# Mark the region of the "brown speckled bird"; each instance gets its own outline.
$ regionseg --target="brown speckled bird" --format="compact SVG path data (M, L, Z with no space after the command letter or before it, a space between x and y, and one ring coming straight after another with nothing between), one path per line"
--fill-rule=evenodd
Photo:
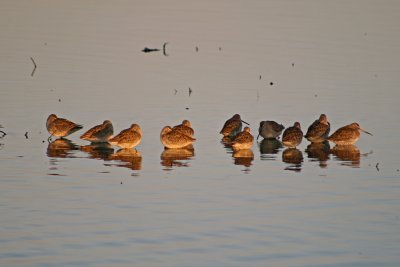
M289 127L284 131L282 138L282 143L284 146L294 148L298 146L301 142L303 137L303 133L301 129L300 124L299 122L295 122L294 125L295 126Z
M170 126L165 126L162 130L160 134L160 140L164 147L169 148L183 148L188 146L192 144L196 139L189 136L177 130L172 129Z
M139 125L137 124L132 124L130 128L121 131L119 134L108 140L112 145L115 145L125 149L127 149L135 147L141 142L142 136L142 131Z
M248 123L242 120L239 114L235 114L234 116L226 121L223 127L220 132L221 135L222 133L225 138L227 136L232 138L235 137L240 131L241 133L242 126L242 122L248 125L250 125Z
M232 146L234 150L249 149L253 145L254 139L254 138L250 132L250 128L249 127L245 127L243 131L238 134L235 138L232 143Z
M49 138L50 140L51 136L61 137L65 137L83 128L83 126L63 118L59 118L54 114L52 114L47 118L46 125L48 131L51 135Z
M305 136L304 137L308 140L313 143L319 143L325 141L329 134L330 130L330 123L329 123L325 114L321 114L318 120L315 120L309 127Z
M113 126L111 122L112 121L106 120L101 124L93 127L84 133L80 138L94 143L97 142L107 142L109 138L113 135Z
M360 131L364 131L363 132L372 136L372 134L360 128L359 124L355 122L340 128L337 130L330 136L326 139L338 145L351 145L355 143L359 139L360 135Z
M173 127L173 130L176 130L188 136L193 137L194 135L194 131L191 124L189 120L184 120L183 119L182 124L177 125Z

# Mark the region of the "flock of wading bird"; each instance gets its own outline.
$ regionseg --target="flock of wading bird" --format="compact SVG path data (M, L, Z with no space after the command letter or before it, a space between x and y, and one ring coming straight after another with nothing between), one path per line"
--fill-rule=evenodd
M360 130L372 136L372 134L360 128L359 123L352 123L338 129L330 136L330 125L325 114L321 114L319 118L312 123L308 128L307 132L304 136L299 122L295 122L293 126L286 128L282 125L274 121L261 121L259 126L257 140L261 136L266 139L274 139L279 138L283 130L282 141L283 145L290 148L295 148L301 143L303 136L312 143L319 143L330 141L339 146L353 145L360 138ZM120 133L114 136L114 131L112 123L107 119L101 124L93 127L80 136L81 139L89 141L93 143L101 143L106 142L124 149L128 149L135 148L141 141L143 134L141 128L138 124L133 124L127 129L122 130ZM223 141L231 145L233 150L237 151L251 148L254 142L254 137L250 132L250 128L246 126L242 132L242 123L249 125L248 123L242 120L239 114L235 114L232 118L228 119L223 126L220 132L224 136ZM165 126L161 131L160 136L160 140L163 146L168 149L190 148L195 140L194 135L194 131L191 124L188 120L184 120L181 124L173 127ZM48 140L53 136L59 137L63 138L83 128L83 126L63 118L59 118L54 114L50 114L46 123L47 130L51 135Z

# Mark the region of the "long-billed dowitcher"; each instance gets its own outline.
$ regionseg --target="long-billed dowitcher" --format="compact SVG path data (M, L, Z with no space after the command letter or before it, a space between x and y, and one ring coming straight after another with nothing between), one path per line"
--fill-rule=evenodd
M355 143L359 139L360 135L360 131L364 131L363 132L372 136L372 134L360 128L359 124L355 122L340 128L337 130L330 136L326 139L338 145L351 145Z
M299 122L295 122L294 125L295 126L289 127L283 132L282 140L282 144L287 147L295 148L297 146L301 143L303 137L303 133L301 129L300 124Z
M330 123L329 123L325 114L321 114L318 120L315 120L309 127L305 136L304 137L308 140L313 143L320 143L324 141L325 141L329 134L330 130Z
M192 144L196 139L189 136L177 130L172 129L170 126L165 126L161 131L160 136L160 140L164 147L169 148L183 148L188 146Z
M83 126L63 118L59 118L54 114L52 114L47 118L46 125L48 131L51 135L49 138L50 141L51 136L61 137L65 137L83 128Z
M257 141L260 135L261 136L266 139L274 139L280 135L285 127L281 124L276 123L278 122L272 121L261 121L260 124L259 129L259 133L257 137Z
M224 137L228 136L229 137L235 137L240 131L241 133L242 126L242 122L248 125L250 125L248 123L242 120L239 114L235 114L234 116L226 121L223 127L220 132L221 135L222 133Z
M119 147L127 149L132 148L136 146L141 142L142 136L142 131L139 125L137 124L132 124L130 128L122 130L119 134L109 139L108 142Z
M194 131L191 124L189 120L184 120L183 119L182 124L177 125L173 127L173 130L176 130L188 136L193 137L194 133Z
M253 145L254 139L254 138L250 132L250 128L249 127L245 127L243 131L238 134L235 138L232 143L232 146L234 150L249 149Z
M113 127L112 123L108 120L106 120L101 124L93 127L84 133L80 138L91 142L99 142L99 143L103 142L107 142L109 138L113 135Z

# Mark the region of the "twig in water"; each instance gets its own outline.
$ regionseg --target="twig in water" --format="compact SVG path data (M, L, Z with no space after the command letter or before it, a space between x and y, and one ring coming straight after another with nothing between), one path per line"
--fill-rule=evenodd
M377 163L375 167L376 167L376 168L379 173L379 163Z
M34 68L31 74L31 76L32 78L34 74L37 67L37 66L33 58L31 56L30 58L34 66Z
M169 42L165 42L163 45L163 54L164 56L168 56L168 54L166 52L166 46L168 43Z
M4 135L0 137L3 137L8 134L4 133L6 132L0 130L0 133Z
M189 97L190 97L192 93L192 90L189 86Z
M28 132L26 132L25 135L26 139L28 139Z

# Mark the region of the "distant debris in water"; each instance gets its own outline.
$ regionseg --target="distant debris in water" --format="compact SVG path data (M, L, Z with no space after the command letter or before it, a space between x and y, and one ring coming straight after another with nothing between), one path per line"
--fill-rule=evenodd
M262 75L259 75L259 80L263 79L262 78Z
M189 107L184 108L187 110L189 110Z
M290 64L292 65L293 68L295 65L295 63Z
M61 102L61 99L58 99L58 102Z
M190 97L192 93L192 90L189 86L189 97Z
M166 52L166 46L168 43L169 42L165 42L163 45L163 54L164 56L168 56L168 54Z
M221 49L223 48L219 47L219 51L223 50Z
M0 130L1 135L2 134L1 138L5 136L6 135L7 135L4 131Z
M272 82L270 82L270 86L273 86L275 84Z
M141 51L145 53L156 52L161 50L158 48L154 48L144 47ZM167 52L166 51L166 46L168 43L169 42L165 42L163 45L163 54L164 56L168 56Z
M30 57L31 60L34 66L34 69L32 70L31 77L33 77L36 70L37 66L33 58L34 57Z
M317 93L316 95L315 93L314 97L318 97Z
M195 47L197 53L199 50L198 46Z
M379 173L380 168L379 170L379 163L377 163L375 167L376 167L376 168Z
M176 89L174 89L174 94L175 96L178 92L178 90Z
M160 51L160 49L156 48L150 48L146 47L141 50L141 51L145 53L153 52Z
M25 138L28 139L28 132L25 133Z

